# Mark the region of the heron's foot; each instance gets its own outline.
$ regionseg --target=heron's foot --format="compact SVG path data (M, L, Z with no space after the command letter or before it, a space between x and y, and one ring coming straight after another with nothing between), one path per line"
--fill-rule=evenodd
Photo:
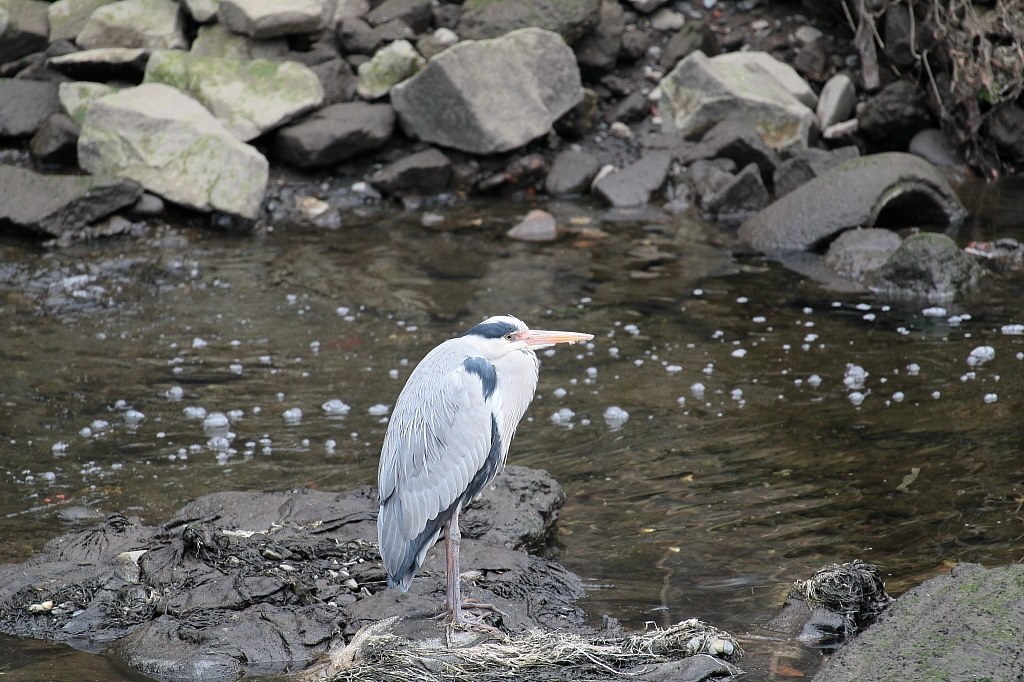
M491 604L478 601L474 598L470 597L463 600L461 609L473 612L480 611L486 611L496 615L503 616L507 615L497 607Z
M484 620L486 615L470 604L463 604L462 608L455 612L449 612L443 615L449 616L449 622L451 626L464 628L488 634L503 639L507 639L507 634L498 628L491 625ZM496 608L493 612L500 613Z

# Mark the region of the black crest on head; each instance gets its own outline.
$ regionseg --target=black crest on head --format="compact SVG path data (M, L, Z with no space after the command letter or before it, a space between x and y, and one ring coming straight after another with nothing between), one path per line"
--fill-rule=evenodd
M469 329L463 336L473 335L489 339L497 339L503 337L508 334L517 332L518 328L512 323L497 321L495 322L485 322L477 325Z

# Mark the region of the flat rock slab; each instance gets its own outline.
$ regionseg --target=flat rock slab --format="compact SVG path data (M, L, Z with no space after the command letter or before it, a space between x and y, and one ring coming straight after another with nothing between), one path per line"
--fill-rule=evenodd
M873 227L884 210L898 207L910 214L937 225L956 226L966 217L966 210L946 180L936 168L922 158L904 153L884 153L855 158L842 163L778 199L743 224L739 232L740 238L753 248L764 253L808 250L826 242L842 231L856 227Z
M569 150L561 151L554 161L545 180L545 189L550 195L555 196L585 193L600 169L600 161L592 155L582 151Z
M79 229L118 210L134 203L142 194L142 188L133 181L109 176L57 175L43 175L26 169L10 166L0 166L0 228L11 229L37 236L59 236L68 231Z
M600 20L601 0L492 0L486 1L467 2L456 31L460 37L473 40L495 38L521 28L534 27L558 33L569 43L574 43L595 28Z
M487 154L515 149L548 132L555 121L579 102L583 95L579 71L573 52L558 33L528 27L491 40L460 42L434 57L423 71L391 89L391 99L404 130L412 137L476 154Z
M78 145L79 164L89 172L111 174L134 179L146 189L174 202L202 211L217 211L254 219L259 211L268 180L268 162L258 151L240 141L199 103L172 87L156 83L148 83L100 97L90 105L82 124Z
M70 40L75 40L88 21L94 11L104 5L110 4L117 0L58 0L48 6L48 14L50 30L49 39L52 42L63 39Z
M32 135L48 117L60 110L56 83L15 79L0 79L0 137L22 137Z
M114 48L97 48L54 57L47 60L47 64L56 70L80 81L96 81L103 82L109 80L138 83L142 80L151 50L140 48Z
M222 0L219 5L218 12L219 21L232 31L256 38L270 38L317 31L326 27L333 18L335 3L327 0Z
M172 0L122 0L99 7L93 12L75 40L81 48L88 49L107 47L160 49L185 49L188 44L184 32L184 18L179 5Z
M902 595L872 626L830 658L814 678L814 682L881 682L897 679L903 682L922 682L936 680L1024 680L1024 657L1021 644L1024 640L1024 565L1017 564L990 569L974 564L963 564L953 569L951 574L932 579Z
M275 136L273 150L274 156L300 167L312 167L329 165L381 146L391 137L395 122L395 113L389 104L371 104L359 102L333 104L315 112L305 120L282 128Z
M634 163L620 170L614 171L599 178L594 184L593 191L611 206L618 208L642 205L648 202L652 193L664 184L672 158L671 154L664 152L650 152Z
M444 191L451 180L451 160L439 150L432 148L409 155L383 167L370 178L370 182L378 189L388 194L410 193L431 195Z
M444 546L433 548L408 593L385 589L385 574L375 547L377 495L368 487L345 493L303 491L276 493L229 492L207 495L185 506L162 526L148 526L117 513L93 529L52 539L41 553L20 564L0 566L0 632L63 642L92 651L114 644L111 655L131 669L156 678L216 679L248 673L272 673L300 667L327 649L336 632L352 635L363 625L395 614L406 618L402 632L437 638L445 627L428 617L443 608ZM546 543L564 498L560 486L544 472L514 466L507 469L463 516L463 570L478 570L478 578L466 587L469 594L503 609L502 625L512 632L582 623L582 613L573 602L583 594L580 578L554 563L519 551Z

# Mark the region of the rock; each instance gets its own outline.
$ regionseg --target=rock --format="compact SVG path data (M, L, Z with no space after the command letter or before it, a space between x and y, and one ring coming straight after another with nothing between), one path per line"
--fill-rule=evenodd
M548 132L555 121L579 102L583 95L579 72L573 52L559 35L542 29L528 28L491 40L461 42L435 57L423 71L392 89L391 99L404 129L411 137L477 154L487 154L515 149Z
M336 37L339 45L344 54L353 54L372 55L380 44L381 40L375 31L365 22L358 18L345 18L338 26L336 30Z
M111 3L116 0L58 0L48 6L49 41L54 42L62 39L75 40L88 21L92 13L100 7Z
M777 150L792 150L806 148L815 123L814 113L790 91L794 88L792 78L802 81L794 72L781 83L777 78L778 73L786 71L781 68L768 69L764 66L774 59L765 54L746 52L721 55L710 59L698 50L684 59L659 83L662 92L661 107L665 131L685 137L702 131L724 118L743 121L757 129L765 143Z
M135 202L141 194L141 188L133 181L109 176L61 175L42 175L26 169L10 166L0 166L0 187L5 188L0 194L0 227L42 236L58 236L69 230L73 230L95 221Z
M219 6L219 0L182 0L182 3L189 15L196 23L205 24L210 22L217 18Z
M969 169L955 143L940 129L929 128L919 132L912 138L908 149L909 153L920 156L939 168L950 170L958 175L965 176L969 173Z
M584 193L588 188L600 169L600 163L597 158L585 152L569 149L561 152L555 159L545 180L545 189L549 195L556 196Z
M174 202L203 211L214 210L247 218L256 218L268 180L267 160L251 147L241 142L200 104L174 88L158 83L147 83L101 97L91 104L82 126L78 146L79 163L84 169L97 174L108 173L136 180L146 189Z
M651 18L650 24L653 29L664 32L677 31L683 27L686 22L685 17L680 13L668 8L661 8L655 12Z
M49 59L48 64L53 68L78 81L98 81L102 82L110 80L139 83L142 79L150 54L149 49L135 48L120 48L112 47L85 50Z
M791 62L794 69L801 75L807 79L816 82L824 82L834 70L831 62L829 53L821 39L801 45L798 49Z
M860 279L866 272L881 267L902 243L902 238L896 233L886 229L876 228L855 228L841 233L830 245L825 257L826 265L841 275L854 279Z
M457 32L463 39L476 40L495 38L519 29L537 28L558 33L568 44L572 44L593 30L600 21L602 0L469 0L458 24Z
M77 161L77 143L79 128L68 115L59 112L50 116L40 127L30 141L29 150L35 160L43 164L66 165L75 165Z
M184 33L184 23L180 6L172 0L120 0L113 3L101 6L93 12L80 32L76 41L78 45L84 49L112 47L122 48L183 49L189 46Z
M770 204L770 197L762 179L760 171L755 163L750 163L726 184L716 191L703 195L701 205L704 210L727 222L737 222Z
M320 81L324 93L323 104L328 105L352 100L356 92L356 76L347 62L340 58L336 58L310 68Z
M397 40L378 50L369 61L359 66L356 90L361 97L368 100L378 99L388 94L394 86L410 78L422 70L426 64L426 60L418 54L412 44L405 40Z
M92 103L102 97L117 90L113 87L108 85L84 81L82 82L61 83L58 88L58 96L61 108L73 120L77 126L81 126L87 112Z
M452 167L451 161L441 151L432 148L409 155L389 164L371 176L370 183L385 194L407 194L433 195L444 191L448 186L451 179Z
M886 86L879 92L862 103L858 108L857 116L860 131L868 137L879 147L885 150L902 150L906 149L912 136L920 130L930 126L931 121L924 94L916 84L906 80L900 80Z
M370 25L375 26L396 19L400 19L416 33L421 33L429 28L432 17L431 0L385 0L363 17Z
M311 67L341 57L334 36L329 32L324 31L316 35L316 40L311 36L297 36L292 38L293 46L299 46L304 49L290 49L284 59Z
M240 59L279 59L287 55L289 50L286 38L257 39L236 33L217 23L204 26L200 26L189 52L195 56Z
M936 303L949 301L974 289L985 271L973 258L961 251L951 238L943 234L927 232L922 232L906 238L882 266L864 274L861 281L874 293L884 296Z
M599 98L596 92L589 88L583 88L581 100L567 112L555 121L554 128L558 134L568 138L578 139L587 135L594 127L597 122L599 114L598 102Z
M640 29L634 24L627 24L622 35L622 45L620 49L620 56L629 61L636 61L643 57L647 52L651 44L651 37L649 32Z
M615 67L622 40L622 36L625 26L624 11L617 0L603 0L600 12L600 19L594 30L583 37L577 42L574 48L578 63L583 73L595 76L611 71Z
M423 35L418 39L416 44L417 50L424 58L428 60L439 54L459 41L457 34L448 28L440 27L432 33Z
M610 205L617 208L642 205L648 202L652 193L664 184L672 158L670 154L663 152L652 152L643 156L636 162L620 170L614 171L598 178L591 189Z
M604 118L606 122L610 124L616 121L626 122L626 123L640 120L648 114L650 108L650 104L646 95L639 91L630 94L613 107L607 111Z
M0 79L0 138L9 137L23 137L33 135L47 118L59 110L59 102L57 96L57 84L52 82L33 81L17 79Z
M245 141L255 138L320 105L323 99L323 90L319 80L311 70L295 62L256 59L247 61L226 58L198 56L180 51L158 51L152 55L146 68L145 82L169 85L191 96L203 105L239 139Z
M701 51L704 55L716 55L719 50L717 40L714 34L705 22L689 22L674 33L663 50L658 64L664 69L671 69L682 59L697 51Z
M904 153L884 153L855 158L842 163L777 200L743 224L739 232L740 238L753 248L766 253L807 250L825 242L839 232L855 227L874 227L885 210L897 212L901 209L915 216L917 222L929 221L940 224L958 225L966 215L966 211L953 190L935 167L918 157Z
M665 4L669 0L629 0L629 2L639 13L648 14Z
M45 49L49 43L48 3L37 0L0 0L0 64L16 60L20 58Z
M859 155L859 149L853 145L830 150L811 148L798 152L779 164L772 175L773 181L773 186L776 198L780 198L814 178L822 174L831 168Z
M163 213L165 209L165 203L159 196L144 192L137 202L128 209L128 213L133 216L146 217L159 215Z
M358 18L363 16L370 10L370 4L369 0L337 0L333 24L336 24L348 18Z
M558 237L557 223L553 215L543 210L531 210L522 221L509 230L506 234L508 238L520 241L534 242L539 243L556 241Z
M47 63L49 58L77 52L79 48L67 40L58 40L50 45L44 50L5 64L0 64L0 76L13 74L15 78L26 80L63 82L71 79L49 67Z
M275 156L299 167L310 167L330 165L364 152L380 147L389 139L394 128L395 116L392 106L385 104L369 104L361 102L352 102L328 106L316 112L301 122L282 128L275 136L273 148Z
M218 12L218 20L232 31L256 38L272 38L294 34L314 32L328 27L333 19L335 10L334 2L330 0L221 0Z
M1018 163L1024 160L1024 109L1012 102L1005 102L993 108L987 123L987 132L1001 153L1009 163Z
M819 127L823 130L835 124L848 120L853 116L856 104L856 92L852 81L846 74L836 74L825 83L819 96L816 111Z
M763 178L770 180L777 166L781 163L778 154L771 148L767 146L755 130L747 124L729 118L713 127L704 135L699 144L687 148L679 154L680 162L687 163L699 159L725 158L734 161L739 169L751 163L756 164Z

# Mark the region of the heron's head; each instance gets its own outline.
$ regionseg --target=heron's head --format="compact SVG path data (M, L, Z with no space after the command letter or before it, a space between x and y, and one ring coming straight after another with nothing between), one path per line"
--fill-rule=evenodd
M475 346L481 356L493 362L512 352L522 350L533 351L560 343L576 343L592 339L594 335L572 332L532 330L522 321L512 316L502 315L490 317L467 331L462 338Z

